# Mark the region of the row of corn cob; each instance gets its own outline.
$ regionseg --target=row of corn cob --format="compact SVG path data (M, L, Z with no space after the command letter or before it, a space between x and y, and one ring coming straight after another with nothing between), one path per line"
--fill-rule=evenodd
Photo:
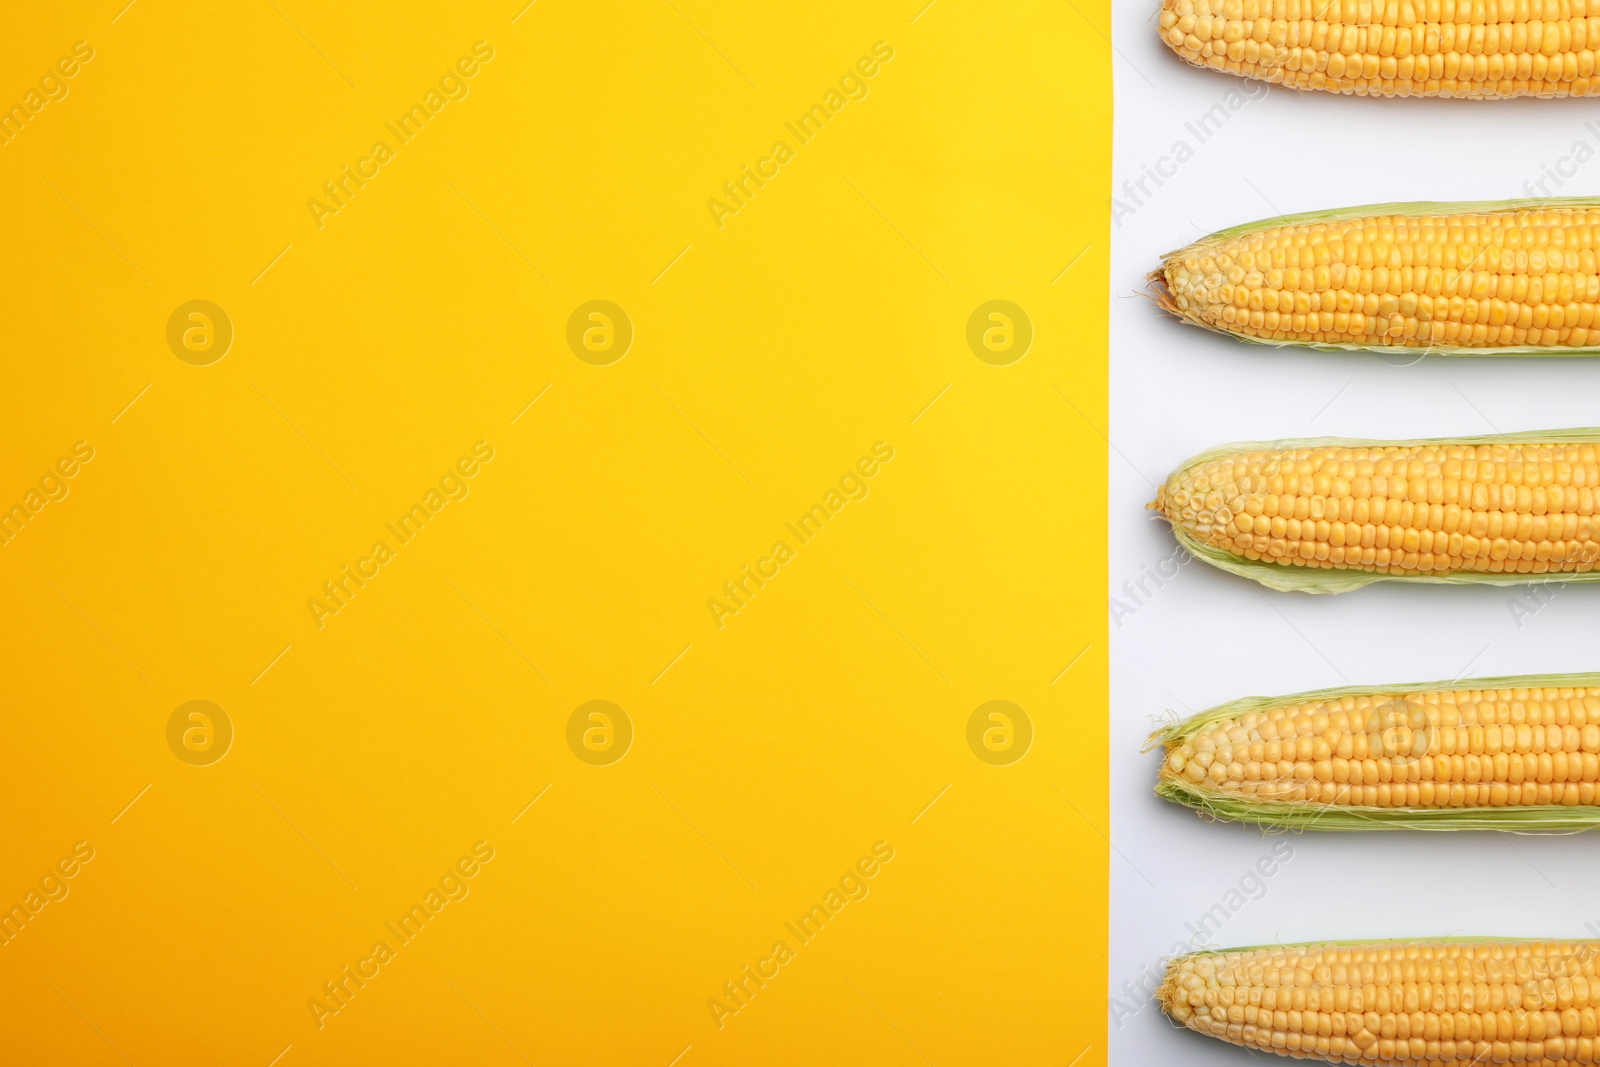
M1600 428L1481 438L1384 442L1324 439L1224 446L1190 460L1169 478L1152 504L1194 556L1273 588L1335 593L1379 580L1450 582L1574 581L1600 577ZM1570 675L1343 689L1230 702L1160 730L1151 740L1163 749L1156 793L1210 817L1294 830L1477 829L1561 832L1600 826L1600 675ZM1219 232L1168 256L1148 280L1161 307L1189 323L1259 344L1448 355L1600 355L1600 198L1495 203L1385 205L1280 218ZM1329 1062L1368 1064L1600 1063L1600 941L1430 941L1290 945L1185 954L1170 961L1156 999L1176 1023L1245 1048ZM1192 64L1291 87L1360 95L1493 98L1600 95L1600 3L1581 0L1162 0L1161 39Z

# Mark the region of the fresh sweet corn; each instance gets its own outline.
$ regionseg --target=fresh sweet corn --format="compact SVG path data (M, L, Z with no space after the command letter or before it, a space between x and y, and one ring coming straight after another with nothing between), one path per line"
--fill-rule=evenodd
M1159 305L1184 321L1251 342L1352 350L1423 349L1434 354L1600 354L1600 198L1476 203L1375 205L1269 219L1218 232L1166 256L1148 280Z
M1248 822L1274 829L1367 830L1392 829L1489 829L1540 832L1573 831L1600 825L1600 674L1499 678L1376 688L1355 686L1276 698L1247 698L1199 713L1152 736L1165 752L1155 792L1210 817Z
M1159 16L1160 38L1188 63L1293 88L1369 96L1431 96L1476 99L1587 96L1600 92L1595 60L1600 44L1600 3L1588 0L1346 0L1163 0Z
M1170 476L1149 506L1170 522L1178 540L1194 555L1217 567L1283 591L1340 592L1383 579L1463 583L1594 580L1600 572L1600 429L1575 429L1525 435L1393 442L1323 439L1226 445L1190 460Z
M1156 998L1171 1020L1196 1031L1248 1049L1326 1062L1409 1067L1537 1062L1549 1067L1600 1063L1600 941L1453 940L1316 943L1238 949L1182 955L1170 960Z

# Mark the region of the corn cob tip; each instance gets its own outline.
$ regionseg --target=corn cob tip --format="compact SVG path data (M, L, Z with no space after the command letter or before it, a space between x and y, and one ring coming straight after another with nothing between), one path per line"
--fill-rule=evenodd
M1148 734L1141 749L1141 753L1148 753L1160 748L1164 756L1176 742L1174 736L1175 731L1182 725L1182 721L1177 714L1168 710L1159 717L1161 725Z
M1186 955L1171 958L1166 963L1163 979L1155 993L1155 998L1162 1011L1176 1024L1185 1025L1192 1012L1182 994L1181 987L1185 974L1192 968L1195 957Z
M1167 272L1167 265L1165 261L1161 266L1149 272L1144 278L1146 289L1143 295L1150 297L1162 311L1180 319L1185 318L1173 294Z
M1155 499L1146 504L1146 510L1155 511L1164 518L1168 517L1166 511L1167 503L1166 484L1163 484L1158 487Z

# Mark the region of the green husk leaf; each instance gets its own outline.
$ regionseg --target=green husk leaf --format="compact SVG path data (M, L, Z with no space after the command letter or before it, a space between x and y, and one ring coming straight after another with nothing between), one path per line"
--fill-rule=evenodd
M1420 574L1385 574L1354 570L1338 570L1246 559L1200 541L1174 522L1171 526L1176 540L1195 558L1228 573L1243 577L1276 591L1333 594L1347 592L1375 582L1388 581L1452 585L1517 585L1600 581L1600 569L1583 572L1504 573L1463 572L1444 575ZM1437 445L1600 443L1600 427L1580 427L1518 433L1391 441L1330 437L1229 443L1209 449L1181 463L1178 472L1237 453L1323 447L1377 447Z
M1384 215L1504 213L1530 209L1541 210L1600 207L1600 197L1580 196L1576 197L1530 198L1495 201L1434 202L1425 201L1386 203L1298 213L1244 223L1211 234L1162 257L1162 266L1145 278L1159 306L1182 321L1245 343L1275 348L1291 347L1325 351L1389 353L1413 353L1419 356L1489 357L1493 356L1586 357L1600 356L1600 346L1524 346L1474 347L1446 345L1424 346L1287 341L1264 339L1236 333L1192 317L1179 310L1167 291L1164 273L1172 260L1199 246L1207 246L1277 226L1288 226Z
M1543 805L1510 807L1394 808L1328 805L1241 797L1198 783L1166 776L1164 764L1154 791L1160 798L1189 807L1212 820L1243 822L1274 830L1345 832L1381 830L1480 830L1548 834L1575 833L1600 827L1600 806ZM1351 685L1274 697L1248 696L1208 709L1152 732L1144 748L1169 747L1217 722L1267 708L1354 696L1395 696L1434 691L1476 691L1531 688L1600 688L1600 672L1492 677L1415 683L1387 686Z
M1247 800L1164 778L1155 787L1157 797L1182 804L1213 820L1248 823L1272 831L1350 832L1388 830L1447 831L1470 830L1536 834L1578 833L1600 827L1600 807L1570 807L1555 805L1495 808L1400 809L1356 806L1323 806L1311 804Z
M1320 209L1238 224L1213 233L1192 244L1213 240L1225 240L1278 226L1289 226L1373 216L1396 215L1429 215L1502 213L1523 210L1547 210L1576 209L1600 207L1600 196L1574 196L1570 197L1543 197L1477 201L1422 201L1388 202L1331 209Z
M1327 939L1197 950L1170 957L1169 961L1187 958L1278 949L1330 947L1403 946L1442 944L1530 944L1584 946L1600 945L1596 940L1588 938L1544 938L1500 936L1450 935L1435 937L1381 938L1367 939Z

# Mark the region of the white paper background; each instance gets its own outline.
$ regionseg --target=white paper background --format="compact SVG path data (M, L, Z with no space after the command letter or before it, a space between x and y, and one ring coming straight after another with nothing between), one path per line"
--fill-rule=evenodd
M1230 441L1328 435L1386 439L1492 433L1600 423L1600 360L1433 359L1398 367L1372 355L1336 355L1248 346L1169 320L1135 293L1161 254L1217 229L1279 214L1387 201L1504 199L1528 195L1523 184L1558 166L1575 175L1545 187L1564 196L1600 192L1600 111L1584 101L1384 101L1258 89L1203 145L1186 126L1251 83L1184 65L1156 39L1155 3L1145 0L1115 8L1115 189L1132 206L1121 186L1186 142L1195 154L1112 230L1110 336L1110 572L1112 592L1132 606L1120 586L1173 555L1168 527L1142 509L1171 468L1207 447ZM1376 586L1331 598L1275 593L1190 561L1132 613L1111 622L1111 1061L1118 1064L1247 1062L1241 1050L1171 1027L1138 984L1188 933L1184 927L1227 897L1279 839L1236 825L1208 824L1150 794L1159 757L1138 750L1164 709L1186 714L1244 695L1288 693L1349 683L1390 683L1477 676L1600 669L1600 585L1565 588L1535 614L1515 617L1516 588ZM1530 838L1480 833L1291 834L1292 857L1209 937L1221 947L1290 941L1466 934L1569 937L1600 935L1600 838L1588 836ZM1578 141L1597 156L1578 166Z

